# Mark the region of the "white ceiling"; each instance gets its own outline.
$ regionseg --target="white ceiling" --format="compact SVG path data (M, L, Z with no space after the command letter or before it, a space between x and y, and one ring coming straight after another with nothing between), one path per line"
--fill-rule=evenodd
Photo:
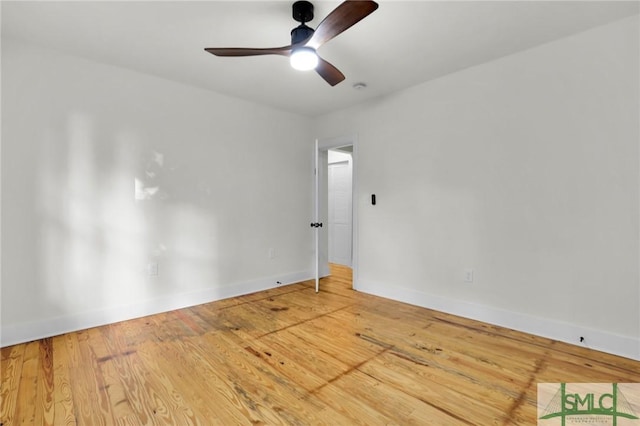
M275 47L289 44L289 31L298 24L291 17L291 1L140 1L70 1L1 1L2 36L30 42L94 60L139 71L290 111L313 116L349 106L376 97L622 18L639 13L639 1L401 1L379 0L380 8L371 15L319 49L320 55L339 68L348 78L332 88L314 72L293 71L284 57L219 58L203 51L204 47ZM309 25L314 28L340 1L315 1L315 19ZM351 86L358 82L367 83L367 89L357 91Z

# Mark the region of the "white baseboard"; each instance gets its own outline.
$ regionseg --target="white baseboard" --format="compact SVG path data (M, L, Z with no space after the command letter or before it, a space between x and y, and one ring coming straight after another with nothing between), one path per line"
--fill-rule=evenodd
M312 279L313 273L309 271L302 271L282 275L248 281L186 293L156 298L128 305L111 307L100 310L78 313L26 323L3 325L0 329L0 347L8 346L89 328L160 313L211 302L232 297L256 292L276 287L278 281L285 285Z
M405 288L391 287L385 284L359 280L354 286L355 290L375 295L512 329L577 345L576 336L585 336L589 348L621 356L640 361L640 340L566 323L515 312L429 294ZM0 347L4 347L70 332L160 313L269 289L275 287L274 283L278 281L285 285L313 279L313 273L309 271L301 271L280 276L235 283L230 285L153 299L130 305L113 307L100 310L73 314L27 323L3 325L0 330Z
M500 326L580 346L579 336L585 336L586 347L596 350L640 361L640 338L636 338L609 333L572 324L468 302L429 294L406 288L392 287L386 284L360 280L353 285L355 290L390 299Z

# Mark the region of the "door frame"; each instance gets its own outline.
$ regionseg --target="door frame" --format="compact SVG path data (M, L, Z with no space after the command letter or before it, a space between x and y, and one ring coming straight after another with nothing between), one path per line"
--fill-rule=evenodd
M314 149L314 157L317 163L320 151L325 151L346 146L353 146L352 159L352 255L352 270L353 274L352 287L355 289L358 281L358 261L359 255L358 232L358 189L358 141L357 133L356 134L346 135L334 137L316 139L316 143ZM314 185L314 208L326 207L328 203L328 199L320 200L318 187ZM318 248L315 253L315 262L319 262L319 252Z

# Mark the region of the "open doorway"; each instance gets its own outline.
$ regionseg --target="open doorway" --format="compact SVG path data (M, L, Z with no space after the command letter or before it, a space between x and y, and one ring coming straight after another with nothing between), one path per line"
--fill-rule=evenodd
M334 268L329 266L337 266L348 270L352 276L352 284L355 289L357 285L357 260L358 256L357 231L357 204L353 202L357 197L357 140L355 136L347 136L329 139L318 140L316 146L316 188L315 192L316 222L325 223L324 227L316 228L316 277L327 277ZM316 290L319 290L319 282L316 278Z
M353 145L328 150L327 190L328 226L328 263L350 267L352 267L352 248L353 244L352 221L352 201Z

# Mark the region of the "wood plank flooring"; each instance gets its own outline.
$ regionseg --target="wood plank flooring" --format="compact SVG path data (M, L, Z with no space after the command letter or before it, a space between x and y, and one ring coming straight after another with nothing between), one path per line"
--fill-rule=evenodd
M0 425L181 425L306 424L349 425L353 424L492 425L536 425L536 386L538 382L640 382L640 363L627 359L352 291L350 269L333 265L331 277L322 280L320 294L316 294L310 281L189 308L3 348L1 352Z

